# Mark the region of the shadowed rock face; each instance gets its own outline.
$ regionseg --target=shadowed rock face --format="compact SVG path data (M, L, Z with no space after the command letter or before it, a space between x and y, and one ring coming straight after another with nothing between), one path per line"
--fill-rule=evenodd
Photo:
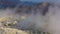
M20 13L24 14L22 13L27 14L33 14L31 13L35 14L39 13L43 15L45 15L47 13L49 5L51 4L48 3L39 3L34 6L30 6L19 8L17 9L16 13L22 14Z

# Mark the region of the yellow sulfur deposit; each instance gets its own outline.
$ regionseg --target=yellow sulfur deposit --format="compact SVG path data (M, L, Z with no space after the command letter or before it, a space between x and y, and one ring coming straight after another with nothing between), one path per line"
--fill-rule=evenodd
M7 21L9 21L13 18L7 17L0 17L0 22Z
M18 21L14 21L13 24L15 25L17 22Z
M7 21L12 21L13 19L9 17L0 17L0 22L7 22L5 21L9 22Z
M14 25L17 23L17 20L13 18L7 17L0 17L0 23L4 23L7 27L9 25L7 24Z
M5 17L1 17L3 18L0 18L0 22L7 20L9 20Z
M16 25L18 22L19 21L26 19L26 16L21 16L18 18L6 16L7 17L0 17L0 23L2 23L7 26L12 25Z
M2 33L3 34L30 34L28 32L16 29L12 28L0 27L0 34Z

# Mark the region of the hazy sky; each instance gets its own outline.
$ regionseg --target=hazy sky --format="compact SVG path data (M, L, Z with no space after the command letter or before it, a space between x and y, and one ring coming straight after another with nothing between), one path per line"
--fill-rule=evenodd
M23 1L29 1L40 2L60 2L60 0L20 0Z

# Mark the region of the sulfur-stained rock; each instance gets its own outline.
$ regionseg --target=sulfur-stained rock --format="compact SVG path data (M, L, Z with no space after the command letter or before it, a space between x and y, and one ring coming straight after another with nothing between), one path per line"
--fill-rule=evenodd
M10 28L8 28L0 27L0 34L30 34L28 32L16 29Z

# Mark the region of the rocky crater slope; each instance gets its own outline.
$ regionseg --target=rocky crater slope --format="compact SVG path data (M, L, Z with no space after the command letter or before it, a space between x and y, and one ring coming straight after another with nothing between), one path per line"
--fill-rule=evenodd
M27 16L27 17L32 14L36 15L38 13L44 16L46 14L46 12L48 12L48 8L50 4L46 2L45 3L39 3L33 6L26 6L24 7L23 5L22 7L17 7L16 10L14 11L14 14L15 16L10 17L10 15L9 16L3 16L3 17L0 17L0 34L36 34L36 33L39 34L39 33L42 33L39 31L36 30L37 32L33 31L32 29L35 29L35 28L28 28L31 27L31 25L29 26L28 27L26 26L25 27L27 27L25 31L25 28L21 28L21 22L26 19ZM4 15L6 14L3 11ZM45 34L45 32L43 32L43 34ZM17 14L19 17L16 16ZM5 9L2 9L2 10L5 10ZM33 24L32 24L32 27L33 27ZM23 31L22 29L24 29ZM9 14L8 12L7 13ZM18 24L20 24L18 25ZM14 8L13 9L14 9ZM2 14L2 13L1 13ZM13 15L13 14L12 14ZM27 30L27 31L26 30ZM31 31L32 30L32 31ZM32 31L33 31L33 32ZM48 34L48 33L47 34Z

